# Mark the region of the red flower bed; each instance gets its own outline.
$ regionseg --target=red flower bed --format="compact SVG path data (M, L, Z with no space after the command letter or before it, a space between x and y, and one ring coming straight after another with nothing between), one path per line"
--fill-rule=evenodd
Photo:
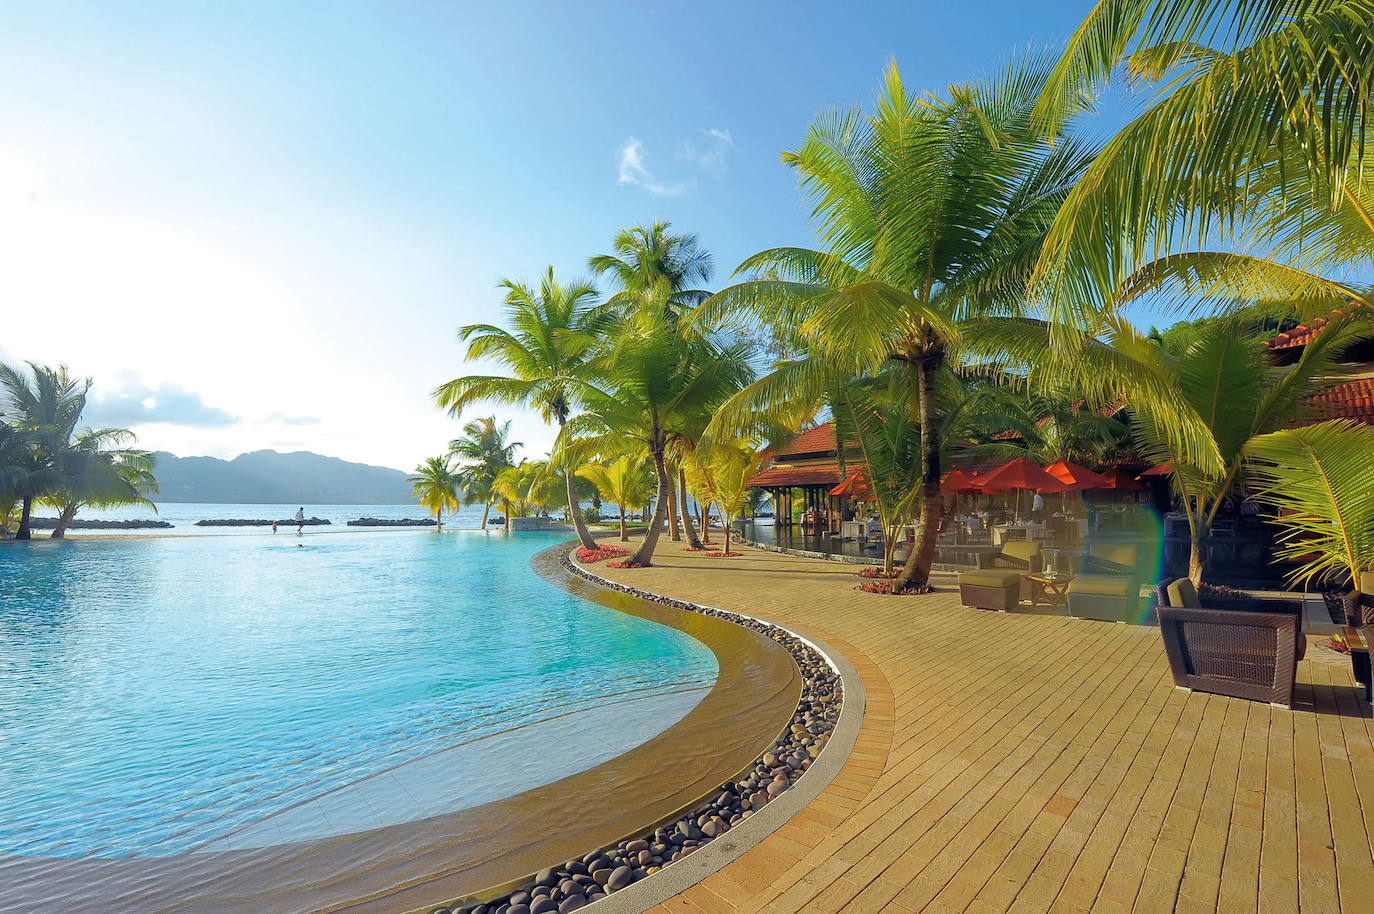
M739 557L743 555L743 553L735 552L711 551L705 553L706 555L712 557Z
M584 546L579 547L576 553L576 558L583 563L593 563L607 559L628 556L630 551L622 547L598 542L598 548L590 549Z
M898 572L885 572L881 567L867 567L858 572L859 577L867 579L873 579L892 580L897 576Z
M893 595L893 580L872 580L863 582L859 585L859 589L867 593L884 594ZM918 595L930 593L931 589L928 584L919 586L910 586L897 593L897 595Z

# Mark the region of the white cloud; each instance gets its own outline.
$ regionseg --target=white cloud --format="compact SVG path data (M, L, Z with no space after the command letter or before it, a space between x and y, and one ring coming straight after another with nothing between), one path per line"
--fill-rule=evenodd
M275 412L263 418L263 423L277 423L289 426L306 426L317 425L322 422L318 417L306 415L290 415L279 412Z
M721 128L709 128L700 131L700 136L686 141L683 145L682 153L684 157L693 162L707 173L718 176L724 172L727 154L735 146L729 130Z
M154 387L147 386L134 372L126 372L121 375L119 388L104 391L97 387L92 390L83 419L88 424L94 427L125 427L155 423L204 428L223 428L238 423L239 419L228 411L207 405L199 394L188 390L177 384L164 382Z
M690 186L685 183L667 184L659 180L649 171L644 162L643 144L636 137L631 136L619 152L619 183L638 186L657 196L673 196L683 193Z

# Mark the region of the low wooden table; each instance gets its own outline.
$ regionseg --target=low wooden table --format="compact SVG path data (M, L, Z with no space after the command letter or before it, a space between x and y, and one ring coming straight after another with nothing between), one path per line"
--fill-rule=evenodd
M1030 601L1033 606L1041 603L1053 607L1065 606L1067 602L1067 589L1074 578L1073 574L1059 573L1034 573L1026 576L1031 583Z
M1345 630L1345 639L1350 650L1354 678L1364 687L1364 697L1367 703L1374 699L1374 679L1371 675L1371 663L1369 646L1361 629L1354 626L1347 626Z

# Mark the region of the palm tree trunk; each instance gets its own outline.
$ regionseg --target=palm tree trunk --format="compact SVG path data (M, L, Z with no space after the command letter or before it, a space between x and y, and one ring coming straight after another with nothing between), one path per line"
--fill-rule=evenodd
M509 499L502 498L502 506L505 520L504 527L504 532L509 533L511 528L511 505Z
M939 356L930 355L918 360L918 390L917 403L920 428L921 492L916 539L901 572L893 582L892 592L899 592L911 586L924 586L928 583L936 549L939 524L943 506L940 490L939 444L936 431L935 376Z
M679 542L682 538L678 520L676 486L672 483L671 472L665 466L665 472L669 472L669 483L667 505L670 534L670 541Z
M52 539L60 539L65 537L65 533L77 513L78 507L74 502L65 506L59 516L58 521L51 535Z
M682 524L688 542L689 548L695 551L703 548L701 542L697 535L688 504L688 493L685 475L685 471L679 466L677 475L680 492L679 506Z
M489 512L491 506L491 502L484 502L484 509L481 522L480 529L484 531L486 530L488 522Z
M574 477L572 470L566 470L564 474L566 483L569 512L572 517L575 529L582 546L588 549L597 549L596 540L591 536L576 500Z
M25 495L22 500L21 515L15 538L17 540L30 540L32 537L31 526L31 519L33 500L33 496Z
M712 543L710 536L709 524L711 509L711 502L706 502L701 504L701 527L700 536L702 545L711 545ZM724 521L724 515L722 511L722 516Z
M620 504L619 511L620 541L625 542L629 540L626 522L626 514L624 506Z
M652 518L640 548L626 564L630 567L649 567L668 510L671 493L673 487L663 454L660 449L652 454L658 481L657 497Z
M439 508L436 512L436 530L442 532L442 508Z
M723 516L723 530L724 546L723 551L727 558L730 552L730 533L731 523L729 518Z

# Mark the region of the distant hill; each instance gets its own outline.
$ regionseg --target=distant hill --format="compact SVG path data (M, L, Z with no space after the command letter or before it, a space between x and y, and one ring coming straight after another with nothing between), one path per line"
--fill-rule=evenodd
M208 457L178 457L166 452L158 452L155 473L161 490L154 501L171 503L218 503L241 504L264 503L329 504L403 504L411 501L410 487L405 482L406 473L394 469L349 462L308 452L281 453L271 450L263 450L243 454L229 461Z

